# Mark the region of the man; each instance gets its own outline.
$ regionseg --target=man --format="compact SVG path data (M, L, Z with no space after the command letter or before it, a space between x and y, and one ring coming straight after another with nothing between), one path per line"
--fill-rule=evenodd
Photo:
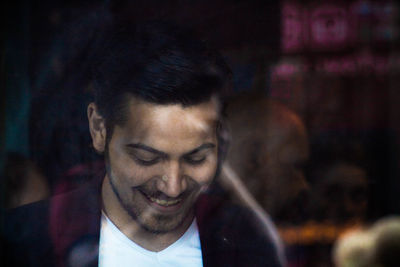
M227 161L232 168L236 172L255 199L271 216L276 222L289 224L298 223L306 218L308 186L303 173L302 167L308 158L309 152L307 132L303 123L299 116L281 104L271 100L259 93L236 96L229 101L227 109L228 124L231 131L231 141Z
M110 266L280 266L275 245L268 236L263 235L262 226L248 210L227 203L213 182L221 163L224 142L221 136L221 93L230 85L230 72L220 56L186 32L161 23L150 23L135 27L127 24L109 23L102 29L92 51L96 58L92 85L95 93L95 100L88 105L87 111L93 147L98 152L104 154L106 168L105 175L98 181L72 192L52 198L50 202L43 202L14 211L8 218L5 229L8 263L13 265Z

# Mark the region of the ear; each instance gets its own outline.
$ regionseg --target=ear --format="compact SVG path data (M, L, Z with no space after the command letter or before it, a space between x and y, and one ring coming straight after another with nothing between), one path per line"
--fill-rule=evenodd
M95 150L100 153L103 153L105 149L106 139L106 133L105 120L99 113L96 105L93 102L89 104L87 109L87 113L89 124L90 133L92 138L92 143Z

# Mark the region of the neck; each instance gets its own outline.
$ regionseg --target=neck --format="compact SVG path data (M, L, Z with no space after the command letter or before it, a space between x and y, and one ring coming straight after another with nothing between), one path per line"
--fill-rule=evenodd
M178 228L166 233L152 233L145 229L133 218L132 218L124 208L115 194L110 184L108 176L106 175L103 181L102 188L102 196L103 210L107 216L122 233L135 243L148 250L157 252L166 248L179 239L184 234L191 224L194 218L193 212L187 216L180 226Z

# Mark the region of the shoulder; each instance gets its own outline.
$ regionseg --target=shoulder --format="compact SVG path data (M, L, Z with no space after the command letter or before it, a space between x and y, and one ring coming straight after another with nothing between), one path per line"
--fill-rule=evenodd
M49 228L49 215L48 210L50 201L44 200L19 207L5 212L4 217L4 223L1 230L1 236L4 254L3 258L7 264L7 266L31 266L37 264L42 264L42 266L50 266L53 258L53 254L51 242L48 230ZM35 257L35 255L41 255L41 257Z
M267 225L258 219L254 212L245 207L233 203L228 199L222 195L214 194L202 195L197 204L197 211L196 215L199 228L204 260L206 262L210 260L214 263L210 266L216 265L220 263L224 266L281 266L280 249L273 235L277 235L274 225L270 221ZM232 265L226 263L230 261Z
M9 266L54 266L54 262L57 257L64 255L71 245L77 240L85 236L98 234L100 213L100 207L98 201L98 191L96 186L88 185L73 191L55 196L49 199L22 206L8 211L4 213L4 223L1 229L1 240L5 253L4 257Z

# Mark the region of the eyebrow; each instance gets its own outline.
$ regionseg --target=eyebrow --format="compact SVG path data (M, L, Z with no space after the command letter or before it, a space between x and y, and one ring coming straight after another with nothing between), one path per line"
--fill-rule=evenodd
M144 150L152 153L157 154L161 156L165 157L169 156L166 153L153 148L140 143L136 143L134 144L128 144L127 146L131 148ZM194 154L202 150L213 148L215 147L215 144L211 143L205 143L194 149L185 154L185 156Z
M213 148L215 147L215 144L211 143L205 143L198 147L187 153L184 154L187 155L185 156L194 154L202 150Z
M161 155L162 156L167 156L167 154L161 151L157 150L153 148L140 143L137 143L133 144L128 144L127 146L131 148L144 150L152 153Z

